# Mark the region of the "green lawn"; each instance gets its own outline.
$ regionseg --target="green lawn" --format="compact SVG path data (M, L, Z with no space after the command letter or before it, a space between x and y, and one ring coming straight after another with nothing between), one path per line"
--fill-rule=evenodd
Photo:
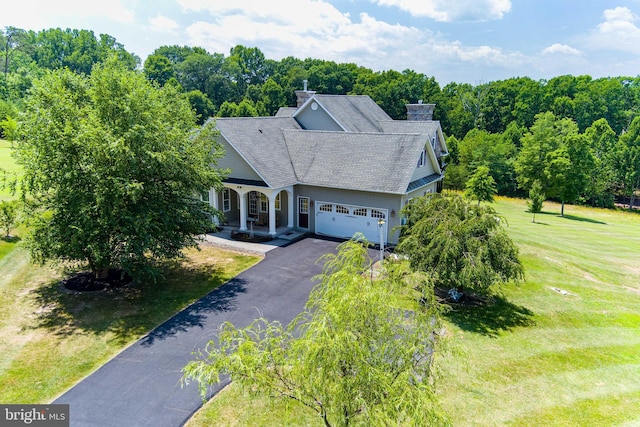
M166 263L164 269L166 276L155 285L144 283L107 293L99 292L78 293L66 291L58 281L63 274L60 269L30 265L25 251L18 246L6 252L0 263L0 372L0 403L42 403L50 401L97 368L131 343L184 307L255 263L260 258L225 251L209 246L203 246L202 251L189 251L186 260Z
M497 198L494 208L509 221L508 232L518 245L526 271L526 283L507 287L491 306L452 310L447 316L450 341L461 351L448 353L443 361L443 377L438 389L441 404L455 426L492 426L504 425L527 426L640 425L640 248L640 214L567 206L565 219L559 216L560 206L547 201L533 224L524 200ZM189 426L220 425L308 425L317 420L304 408L279 401L274 403L265 398L245 397L232 384L194 417Z
M156 284L144 283L108 293L102 292L77 293L66 291L59 283L64 274L63 268L30 265L28 254L20 245L20 237L27 231L21 227L12 232L19 237L12 241L0 240L0 403L44 403L50 401L107 361L125 347L180 310L258 261L258 257L227 252L204 244L201 251L188 250L186 260L167 262L164 266L165 277ZM10 172L20 172L11 155L11 144L0 139L0 168ZM11 197L9 191L0 191L0 200Z

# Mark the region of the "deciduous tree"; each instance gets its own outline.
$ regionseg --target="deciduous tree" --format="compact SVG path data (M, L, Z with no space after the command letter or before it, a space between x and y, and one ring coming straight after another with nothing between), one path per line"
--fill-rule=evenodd
M109 267L118 267L135 276L154 272L154 259L179 256L183 248L196 245L196 235L204 232L211 226L207 206L198 199L201 193L220 184L220 171L211 167L221 153L208 126L196 132L195 115L186 99L171 84L157 89L140 73L126 69L115 57L95 67L90 76L77 75L67 70L54 71L36 83L25 103L25 113L19 127L19 141L15 143L17 160L24 170L24 190L39 203L29 240L31 253L36 261L65 260L86 262L95 274L104 277Z
M221 375L229 374L232 380L248 391L261 392L297 401L315 411L326 426L358 424L374 426L393 425L435 425L443 423L433 390L433 362L439 347L439 307L434 298L433 289L423 276L409 273L401 264L389 263L377 279L368 273L372 262L367 253L366 245L354 240L339 245L337 254L327 254L320 284L315 287L303 312L287 326L260 318L244 330L227 323L221 328L217 343L210 342L206 351L184 368L185 379L199 381L204 397L207 385L220 381ZM408 310L398 309L398 295L419 286L422 290L423 303Z
M542 186L538 180L533 182L533 183L529 191L529 199L527 203L529 210L533 215L532 223L533 221L535 224L535 214L541 212L544 201L546 198L545 194L542 191Z
M495 180L493 178L490 174L490 169L486 166L478 166L466 184L465 195L469 198L478 201L478 207L481 201L492 202L494 201L494 195L497 193Z

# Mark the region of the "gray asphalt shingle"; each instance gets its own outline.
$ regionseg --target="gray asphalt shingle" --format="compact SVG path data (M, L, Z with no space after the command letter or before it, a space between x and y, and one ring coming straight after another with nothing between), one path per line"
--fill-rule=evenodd
M297 184L365 191L402 194L407 191L421 151L438 132L440 125L437 121L394 121L368 96L317 95L312 97L346 128L346 132L303 130L290 112L296 109L284 108L274 117L218 118L215 123L222 135L273 189Z

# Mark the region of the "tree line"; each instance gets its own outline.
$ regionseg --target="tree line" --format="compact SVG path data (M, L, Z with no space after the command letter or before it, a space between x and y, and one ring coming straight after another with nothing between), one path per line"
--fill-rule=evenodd
M0 49L3 72L0 76L0 122L17 115L32 81L50 70L61 68L88 75L94 65L115 54L129 69L139 69L147 79L159 86L172 85L188 100L202 124L210 116L228 117L274 115L280 107L295 105L295 90L301 89L306 79L310 89L325 94L368 94L394 119L406 119L405 104L421 100L437 104L433 118L440 121L449 146L446 186L461 190L479 166L488 167L500 195L526 196L536 176L547 196L561 201L586 203L597 206L612 206L616 198L625 197L631 206L636 191L640 186L640 144L637 119L640 102L640 78L628 76L600 78L566 75L545 80L517 77L499 81L472 84L451 82L441 87L435 79L413 70L374 71L353 63L338 63L321 59L286 57L279 61L266 58L258 47L235 46L227 54L210 52L200 47L160 46L143 63L109 35L95 36L91 30L51 29L36 32L7 27L0 33Z

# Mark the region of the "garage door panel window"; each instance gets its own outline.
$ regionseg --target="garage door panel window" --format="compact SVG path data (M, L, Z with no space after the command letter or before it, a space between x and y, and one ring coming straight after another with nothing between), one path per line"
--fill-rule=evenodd
M320 211L325 212L332 212L333 210L333 205L331 204L321 204L319 208Z
M371 216L372 218L385 219L386 216L384 212L380 211L381 210L372 209L371 212Z
M367 209L365 208L358 208L353 210L353 215L360 216L367 216Z
M340 205L336 205L336 213L345 214L349 214L349 210L347 207Z

